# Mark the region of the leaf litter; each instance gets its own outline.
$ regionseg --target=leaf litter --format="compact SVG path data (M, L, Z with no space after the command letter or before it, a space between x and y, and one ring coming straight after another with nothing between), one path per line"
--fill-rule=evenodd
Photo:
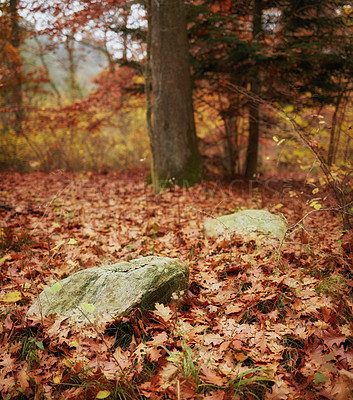
M353 376L353 332L352 261L341 246L340 220L333 214L312 211L310 204L311 189L301 180L258 181L256 188L247 183L205 182L188 189L174 187L156 196L145 182L146 170L121 173L63 173L1 174L0 206L0 308L0 391L3 398L92 399L96 398L169 399L345 399L352 398ZM157 304L155 310L137 310L130 315L112 320L107 316L91 326L71 325L67 319L53 316L25 318L26 312L34 299L45 287L79 270L149 255L176 257L189 262L191 273L189 291L184 299L174 299L169 305ZM203 221L207 218L233 212L245 208L263 208L284 216L292 227L283 243L273 246L260 241L243 241L240 237L211 239L203 237ZM83 303L82 308L89 312L93 305ZM52 288L60 294L60 284Z

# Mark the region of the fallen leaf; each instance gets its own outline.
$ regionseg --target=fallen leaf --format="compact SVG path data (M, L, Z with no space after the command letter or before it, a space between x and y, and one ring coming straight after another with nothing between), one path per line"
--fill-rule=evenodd
M29 387L29 378L26 370L27 368L27 366L24 366L19 373L18 378L20 385L21 388L24 392L26 388Z
M50 291L51 293L55 293L61 290L62 288L62 284L60 282L56 282L52 287L51 285Z
M204 338L204 343L207 345L214 344L212 345L217 345L221 344L224 340L225 339L221 336L217 334L206 334Z
M231 304L226 307L225 312L228 315L234 313L236 313L241 312L244 307L244 305L242 304Z
M209 383L219 386L221 386L225 383L224 379L211 370L206 364L202 365L200 369L202 372L204 376L204 380Z
M90 313L94 312L95 308L94 304L89 303L85 302L83 303L81 303L80 306L82 309L82 310Z
M2 301L11 303L12 302L16 302L21 300L22 299L22 295L21 292L17 291L12 291L14 292L9 292L5 294L2 298Z
M1 258L0 259L0 265L1 265L7 260L11 259L11 255L7 254L9 255L6 255Z
M162 304L156 303L155 305L155 309L153 312L153 314L160 317L164 322L168 322L171 318L173 314L172 310L167 306L165 306Z
M168 339L167 333L165 332L163 332L153 337L152 340L148 341L148 344L155 345L159 345L165 343Z
M104 399L110 396L111 392L106 390L101 390L97 393L96 398L99 399Z

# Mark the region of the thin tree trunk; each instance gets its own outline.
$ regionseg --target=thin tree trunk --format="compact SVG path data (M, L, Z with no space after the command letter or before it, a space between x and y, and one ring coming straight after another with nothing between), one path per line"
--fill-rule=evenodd
M22 136L23 132L23 121L24 117L23 108L22 77L22 65L20 53L21 34L20 30L19 21L18 6L19 0L10 0L9 5L10 12L11 18L11 38L10 42L13 47L17 52L16 56L11 62L13 70L14 82L13 91L11 95L11 104L14 110L14 131L17 136Z
M258 162L258 147L260 132L260 104L255 98L249 100L249 134L247 152L245 170L245 176L251 180L257 172ZM253 40L257 40L259 35L262 31L262 0L254 0L254 4L253 27L252 31L253 35ZM250 90L255 96L259 95L261 87L261 80L258 69L254 69L250 84Z
M148 134L150 142L151 158L151 178L154 192L159 193L158 180L156 177L155 151L154 146L153 134L152 117L152 111L151 88L152 81L151 72L151 33L151 0L147 0L148 26L146 45L147 46L146 53L145 83L146 107L146 117Z

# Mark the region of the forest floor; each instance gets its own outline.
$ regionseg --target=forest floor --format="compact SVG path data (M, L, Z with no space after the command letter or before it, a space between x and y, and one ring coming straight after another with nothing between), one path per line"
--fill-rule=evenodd
M241 179L230 182L205 182L189 189L173 188L155 196L146 182L146 170L121 173L4 173L0 174L0 392L3 399L248 399L322 399L347 400L353 397L353 303L352 254L345 253L342 247L341 224L335 212L322 210L335 207L329 193L317 193L314 183L288 177L269 178L250 183ZM166 306L158 305L154 311L138 310L131 315L85 327L54 317L26 319L26 312L34 299L46 286L79 270L149 255L175 256L190 264L190 285L186 298ZM243 208L263 208L285 217L290 227L284 243L275 245L235 238L231 241L206 239L203 235L204 218L233 212ZM311 199L320 197L321 210L314 210Z

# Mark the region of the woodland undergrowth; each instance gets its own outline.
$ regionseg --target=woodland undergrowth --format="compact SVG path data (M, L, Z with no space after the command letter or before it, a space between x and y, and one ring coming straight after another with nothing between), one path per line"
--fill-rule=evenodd
M353 272L351 247L342 233L339 215L331 210L335 203L329 190L323 193L320 210L313 209L312 200L322 188L301 177L271 178L251 182L239 180L235 182L206 181L189 189L174 187L155 196L146 182L146 171L135 170L123 173L66 173L62 172L21 174L13 173L0 174L1 187L0 192L0 392L3 399L264 399L326 399L345 400L353 398ZM53 317L26 319L26 312L33 300L46 286L79 270L149 255L177 257L190 264L190 286L185 299L175 299L168 305L157 304L155 310L137 310L131 315L110 321L102 320L88 327L70 324L67 319ZM245 242L238 236L229 241L205 239L202 233L204 218L237 211L243 208L263 208L285 217L290 228L283 244L268 244L263 240Z

